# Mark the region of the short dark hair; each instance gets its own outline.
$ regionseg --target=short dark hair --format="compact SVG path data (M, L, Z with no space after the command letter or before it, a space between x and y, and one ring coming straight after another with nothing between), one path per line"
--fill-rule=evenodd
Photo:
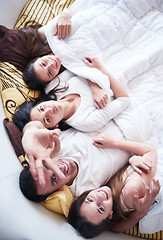
M28 86L31 90L40 90L42 93L44 90L44 89L48 82L44 82L39 79L34 71L34 70L33 66L35 62L38 58L35 58L29 62L23 71L23 79Z
M68 218L68 223L72 225L78 232L80 235L88 239L96 236L100 234L104 231L108 229L109 224L111 221L108 217L104 220L102 221L98 224L97 225L90 222L81 214L80 210L81 206L84 201L86 197L90 191L86 191L88 192L85 192L76 200L72 203L69 213Z
M37 188L33 177L30 171L29 165L21 171L19 178L19 185L22 192L25 196L28 199L35 202L40 202L45 200L51 193L50 194L42 195L37 194Z

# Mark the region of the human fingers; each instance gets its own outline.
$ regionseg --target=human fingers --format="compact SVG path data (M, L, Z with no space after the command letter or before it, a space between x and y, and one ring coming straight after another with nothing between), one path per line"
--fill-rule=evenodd
M70 23L68 26L67 24L66 32L65 33L65 37L71 34L71 31L72 27Z
M103 109L105 107L108 101L108 94L105 92L103 96Z
M70 36L71 30L71 23L67 23L64 27L64 29L62 33L62 38L64 38L68 36L69 34Z
M102 135L101 137L99 136L100 137L95 137L93 140L93 144L97 147L104 148L108 148L109 147L106 142L105 139L103 139Z
M62 131L58 128L57 128L53 130L52 131L52 135L55 135L60 136L61 132Z
M133 166L134 171L138 173L140 175L142 175L142 173L141 169L135 166Z
M148 172L148 170L151 170L152 166L152 160L148 159L144 157L143 158L143 163L146 167Z
M44 173L44 169L42 168L44 168L43 164L43 160L37 160L36 163L36 168L38 177L38 181L41 186L44 187L46 184Z
M148 201L148 200L150 197L150 189L148 184L143 180L142 179L143 186L144 184L145 193L144 198L143 196L142 200L147 201Z
M58 35L58 39L61 40L62 32L62 27L60 26L58 26L58 32L57 30Z
M58 24L56 24L56 30L53 35L56 36L58 33Z
M154 178L152 179L153 183L153 188L151 192L154 198L157 196L161 188L161 186L159 180L157 180Z
M100 106L99 106L97 101L94 101L95 108L100 109Z
M139 209L140 204L138 192L135 190L134 189L133 198L133 203L135 207L135 209Z
M61 29L60 35L61 39L65 38L66 34L66 30L67 26L66 24L62 24L64 25L60 26L60 31Z
M35 160L33 156L31 155L27 155L27 157L29 161L30 171L32 175L35 180L37 179L37 173L36 169Z
M97 109L103 109L105 106L106 105L105 102L104 98L101 99L97 102L99 103L97 103L99 108Z
M93 144L94 146L103 148L103 146L102 139L98 138L94 138Z
M87 66L92 67L94 67L92 65L92 61L90 57L86 57L84 60L84 62Z
M54 146L51 152L50 156L52 157L52 156L60 151L60 141L58 136L54 135L53 138Z

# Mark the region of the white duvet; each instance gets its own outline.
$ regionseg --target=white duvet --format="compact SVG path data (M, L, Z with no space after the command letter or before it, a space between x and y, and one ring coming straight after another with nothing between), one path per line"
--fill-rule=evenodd
M46 35L49 43L54 53L61 57L63 65L69 70L75 74L94 81L98 83L101 75L99 71L95 69L89 68L84 64L83 59L88 56L98 56L103 62L108 69L108 71L126 87L131 98L131 105L121 114L114 119L123 132L127 139L142 141L150 143L158 149L158 166L156 174L163 187L163 0L81 0L75 0L74 8L81 10L72 17L72 34L64 40L59 41L53 34L55 30L55 24L53 19L47 26ZM139 221L140 232L145 233L153 233L163 229L163 191L162 188L156 200L158 200L145 217Z

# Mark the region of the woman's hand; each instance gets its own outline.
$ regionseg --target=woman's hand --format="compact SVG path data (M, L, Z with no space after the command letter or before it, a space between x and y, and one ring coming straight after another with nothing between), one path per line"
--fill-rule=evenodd
M152 167L152 161L149 159L143 156L137 156L135 155L129 159L129 162L133 168L135 172L136 172L141 175L142 175L142 169L147 173L149 173Z
M96 108L99 109L101 109L105 107L108 101L108 96L105 90L104 90L96 83L95 83L90 80L88 80L93 96L94 103ZM94 68L96 68L101 71L103 67L101 63L98 59L97 57L86 57L84 60L85 64L89 67Z
M115 143L114 145L114 138L110 136L106 133L101 133L97 135L93 140L94 140L93 144L97 147L106 148L110 148L114 147Z
M139 199L137 192L135 192L134 197L134 203L136 210L136 212L135 213L138 219L138 220L145 216L148 212L151 206L159 192L161 187L159 181L160 180L157 180L153 179L153 188L150 192L150 189L148 185L144 182L143 182L145 189L145 193L144 197Z
M97 57L86 57L84 60L84 62L87 66L92 68L96 68L101 71L103 68L103 66Z
M88 82L90 86L93 96L94 104L97 109L101 109L104 108L108 101L108 96L106 92L97 84L89 80L88 81Z
M56 33L55 31L54 35L58 35L58 38L59 40L64 38L69 35L70 35L71 31L71 17L70 13L68 9L67 9L61 13L58 18L58 20L56 26Z

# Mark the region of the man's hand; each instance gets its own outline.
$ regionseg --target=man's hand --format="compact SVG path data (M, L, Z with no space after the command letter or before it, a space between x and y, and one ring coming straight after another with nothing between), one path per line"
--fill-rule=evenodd
M60 130L58 129L53 130L49 130L44 127L41 122L35 121L33 121L26 125L24 129L24 135L23 133L22 143L24 150L27 155L29 162L30 168L32 175L35 179L38 177L40 169L40 164L44 164L41 162L47 159L52 158L54 155L60 151L60 143L59 138Z

